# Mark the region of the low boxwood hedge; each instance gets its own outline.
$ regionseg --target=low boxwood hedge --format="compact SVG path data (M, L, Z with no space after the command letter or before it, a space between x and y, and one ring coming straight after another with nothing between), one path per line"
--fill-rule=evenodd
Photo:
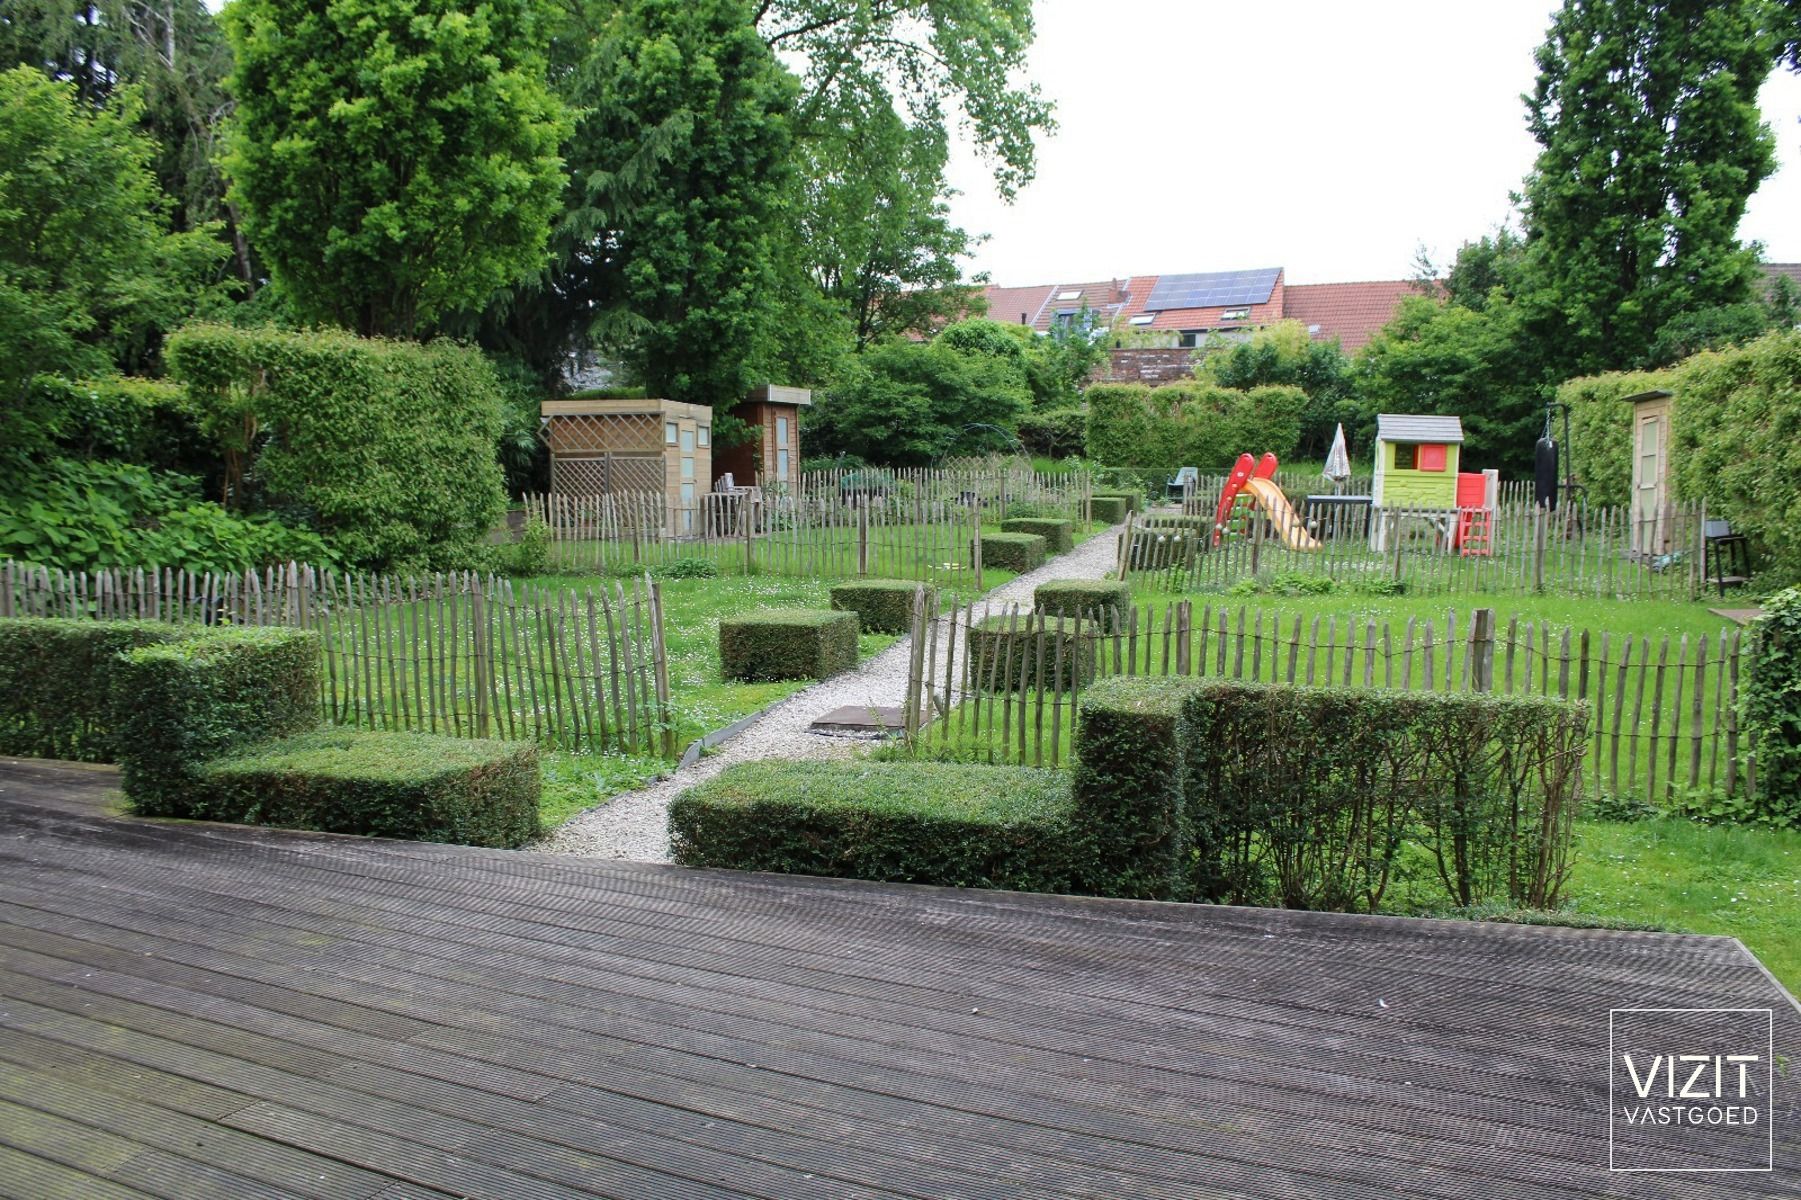
M1046 539L1037 534L1003 532L984 535L981 540L982 563L987 567L1024 573L1043 565L1046 555ZM973 565L975 549L972 541L971 548L971 560Z
M139 814L153 816L189 816L197 769L205 762L253 744L308 730L319 721L319 645L313 631L269 627L221 627L181 640L139 647L122 654L113 675L118 720L117 745L125 793Z
M1069 552L1074 547L1073 522L1066 519L1035 517L1014 517L1002 521L1001 528L1003 532L1037 534L1045 539L1047 554L1054 555Z
M1082 617L1099 621L1103 628L1114 628L1132 602L1129 585L1122 581L1074 579L1049 581L1034 588L1034 606L1037 611L1051 616Z
M139 647L167 642L184 635L180 626L155 622L30 617L0 619L0 754L110 763L118 759L117 716L113 699L120 654Z
M1127 511L1136 513L1141 511L1144 498L1142 491L1118 489L1104 489L1091 492L1092 499L1120 499L1126 502Z
M1165 677L1151 678L1112 677L1095 684L1081 699L1072 766L1073 823L1082 848L1082 889L1099 895L1162 899L1191 899L1195 893L1190 881L1192 832L1184 811L1184 706L1191 687L1186 679Z
M975 692L1007 692L1043 688L1060 692L1087 686L1096 676L1097 648L1100 626L1074 618L1048 617L1042 614L1025 613L1014 616L997 615L969 624L964 653L966 685Z
M928 605L936 599L936 585L905 580L865 579L832 586L829 593L831 608L856 613L862 631L886 633L905 633L910 630L914 599L919 589L924 588Z
M197 818L423 841L507 848L519 847L538 835L540 782L536 747L526 743L456 739L427 734L344 730L320 730L274 741L206 763L197 770L194 792L182 815Z
M760 761L738 765L675 798L668 811L674 856L683 865L1028 891L1068 892L1073 876L1068 780L1062 772L948 763L815 762Z
M723 675L728 679L751 682L812 678L820 680L856 667L860 618L856 612L786 609L760 611L722 620L720 627L720 649Z
M1132 570L1156 570L1192 567L1196 556L1210 548L1210 536L1205 530L1182 527L1140 526L1132 530L1129 563Z
M1147 527L1175 528L1211 531L1213 524L1212 518L1199 515L1167 513L1152 513L1145 516L1142 523Z
M1130 503L1126 497L1112 495L1096 495L1091 498L1090 511L1093 520L1103 524L1112 525L1124 522L1130 509Z

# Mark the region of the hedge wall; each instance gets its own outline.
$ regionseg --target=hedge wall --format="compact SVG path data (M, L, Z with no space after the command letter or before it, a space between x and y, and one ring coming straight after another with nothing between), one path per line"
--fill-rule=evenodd
M110 763L119 757L114 691L120 655L135 648L173 640L184 633L178 626L144 621L101 621L82 619L18 618L0 620L0 754Z
M981 541L982 562L986 567L1024 573L1042 566L1046 556L1046 543L1042 535L1004 532L984 535ZM971 547L971 561L973 565L975 550L973 541Z
M923 586L928 604L935 600L937 590L935 585L906 580L865 579L832 586L829 593L831 608L856 613L862 630L870 632L907 633L911 627L912 610L916 593Z
M202 428L216 440L239 491L254 485L264 503L307 513L341 555L369 568L461 566L473 560L506 505L496 447L504 425L503 393L492 368L478 351L445 341L427 344L360 338L341 331L291 331L204 325L180 330L168 338L164 360L195 402Z
M1263 386L1244 391L1199 383L1181 383L1152 388L1141 385L1100 384L1085 393L1089 411L1086 435L1086 456L1107 466L1169 469L1186 464L1213 470L1231 465L1239 454L1273 452L1284 458L1292 455L1299 441L1307 399L1302 389L1289 386Z
M1570 448L1576 471L1590 504L1623 505L1630 502L1633 464L1633 406L1625 402L1625 397L1656 389L1674 390L1678 379L1675 371L1614 373L1571 380L1558 389L1557 400L1570 406ZM1555 432L1559 441L1563 439L1561 425Z
M322 730L263 744L246 752L214 760L197 768L194 794L182 815L225 821L414 840L507 848L519 847L539 835L540 781L536 748L529 744L447 738L429 734L341 730Z
M318 722L320 651L312 631L267 627L226 627L207 631L203 636L140 647L123 654L114 673L114 702L118 707L117 743L125 793L140 814L152 816L206 816L191 809L200 798L195 786L199 765L252 744L308 730Z
M1075 735L1072 777L1073 829L1082 849L1081 890L1101 895L1161 899L1189 899L1195 894L1187 879L1189 837L1183 820L1183 705L1187 688L1184 680L1115 677L1100 681L1083 696Z
M720 627L720 647L723 675L728 679L753 682L811 678L820 680L856 667L860 621L856 612L785 609L760 611L722 620Z
M1070 520L1038 517L1015 517L1001 521L1002 532L1014 533L1035 534L1045 539L1047 556L1069 552L1074 547L1073 524Z
M1043 687L1060 692L1087 685L1097 674L1097 626L1078 620L1036 617L1029 613L1016 616L993 615L969 626L964 654L965 670L970 689L1014 691Z
M668 814L674 857L682 865L1029 891L1068 892L1073 874L1068 781L1063 772L945 763L807 762L762 761L738 765L675 798Z
M1750 812L1753 818L1780 827L1801 828L1801 589L1788 588L1763 601L1763 615L1753 623L1753 648L1743 689L1743 719L1756 761L1759 787Z
M1128 583L1112 580L1055 580L1038 585L1034 590L1034 606L1037 611L1053 616L1096 618L1104 627L1111 627L1131 604L1131 593Z
M1113 525L1124 522L1131 508L1131 503L1126 497L1114 495L1094 495L1091 500L1090 510L1093 520L1102 524Z

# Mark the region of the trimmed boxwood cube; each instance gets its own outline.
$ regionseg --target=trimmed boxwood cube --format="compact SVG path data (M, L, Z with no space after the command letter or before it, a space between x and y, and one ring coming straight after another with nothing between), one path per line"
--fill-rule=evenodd
M1094 521L1109 525L1125 522L1129 509L1129 502L1125 497L1096 495L1091 498L1090 511Z
M325 729L271 742L205 764L198 769L192 802L182 816L349 834L515 849L539 835L540 779L536 747L530 744L453 738L430 734Z
M1003 532L1035 534L1045 538L1047 554L1054 555L1069 552L1074 546L1072 521L1064 519L1033 517L1018 517L1005 520L1000 524Z
M1160 570L1175 567L1187 568L1193 565L1194 558L1210 546L1210 538L1205 530L1182 527L1140 527L1133 529L1129 563L1132 570Z
M112 695L121 653L141 647L171 641L190 633L177 625L146 621L116 621L35 617L0 619L0 754L110 763L118 759L117 717Z
M123 654L113 675L122 788L138 813L149 816L187 816L198 768L205 762L253 744L302 732L318 724L320 647L313 631L271 627L221 627L181 640L141 647Z
M759 682L795 679L823 679L856 667L860 623L856 612L772 608L722 620L720 627L720 648L723 676L734 681Z
M1143 526L1188 529L1206 531L1210 531L1214 523L1211 517L1187 514L1154 513L1144 516Z
M912 609L917 589L924 588L928 605L935 600L937 592L935 585L906 580L865 579L854 582L835 585L829 591L832 609L857 613L862 631L886 633L907 633L911 627Z
M1135 490L1110 489L1106 490L1097 490L1091 493L1092 497L1097 500L1104 498L1115 498L1124 500L1128 511L1136 513L1141 511L1143 500L1143 493Z
M1074 876L1068 783L1065 772L947 763L853 762L755 762L738 765L678 796L670 805L669 820L674 860L685 865L971 887L1066 893Z
M1131 604L1130 587L1122 581L1074 579L1050 581L1037 586L1034 591L1035 610L1050 616L1083 617L1099 621L1105 629L1114 627Z
M1022 614L1015 617L1002 615L989 617L968 627L964 657L967 685L972 691L1018 691L1023 688L1035 690L1039 685L1041 652L1043 688L1060 692L1087 686L1096 676L1097 646L1100 626L1072 618L1063 620L1060 633L1057 618Z
M1046 555L1046 540L1039 534L1002 532L984 535L981 540L982 563L987 567L1025 573L1043 565ZM974 542L971 546L971 561L974 562Z
M1193 835L1184 805L1186 702L1193 687L1184 679L1114 677L1098 682L1082 696L1075 733L1072 789L1075 831L1087 870L1080 881L1083 889L1100 895L1160 899L1189 899L1193 892L1186 860Z

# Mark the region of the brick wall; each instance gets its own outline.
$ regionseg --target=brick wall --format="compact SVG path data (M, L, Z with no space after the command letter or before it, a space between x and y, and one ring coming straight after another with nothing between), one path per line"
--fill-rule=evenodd
M1185 348L1117 348L1109 351L1109 361L1098 368L1095 377L1096 381L1128 383L1135 382L1154 384L1189 378L1193 375L1191 360L1194 350Z

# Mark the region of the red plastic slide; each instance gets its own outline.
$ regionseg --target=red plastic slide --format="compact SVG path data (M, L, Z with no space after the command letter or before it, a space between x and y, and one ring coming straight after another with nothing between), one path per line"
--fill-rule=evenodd
M1231 515L1234 503L1239 493L1250 479L1262 469L1248 452L1240 455L1222 490L1212 534L1212 545L1217 547L1221 542L1226 524ZM1271 453L1264 456L1271 475L1275 469L1275 457Z

